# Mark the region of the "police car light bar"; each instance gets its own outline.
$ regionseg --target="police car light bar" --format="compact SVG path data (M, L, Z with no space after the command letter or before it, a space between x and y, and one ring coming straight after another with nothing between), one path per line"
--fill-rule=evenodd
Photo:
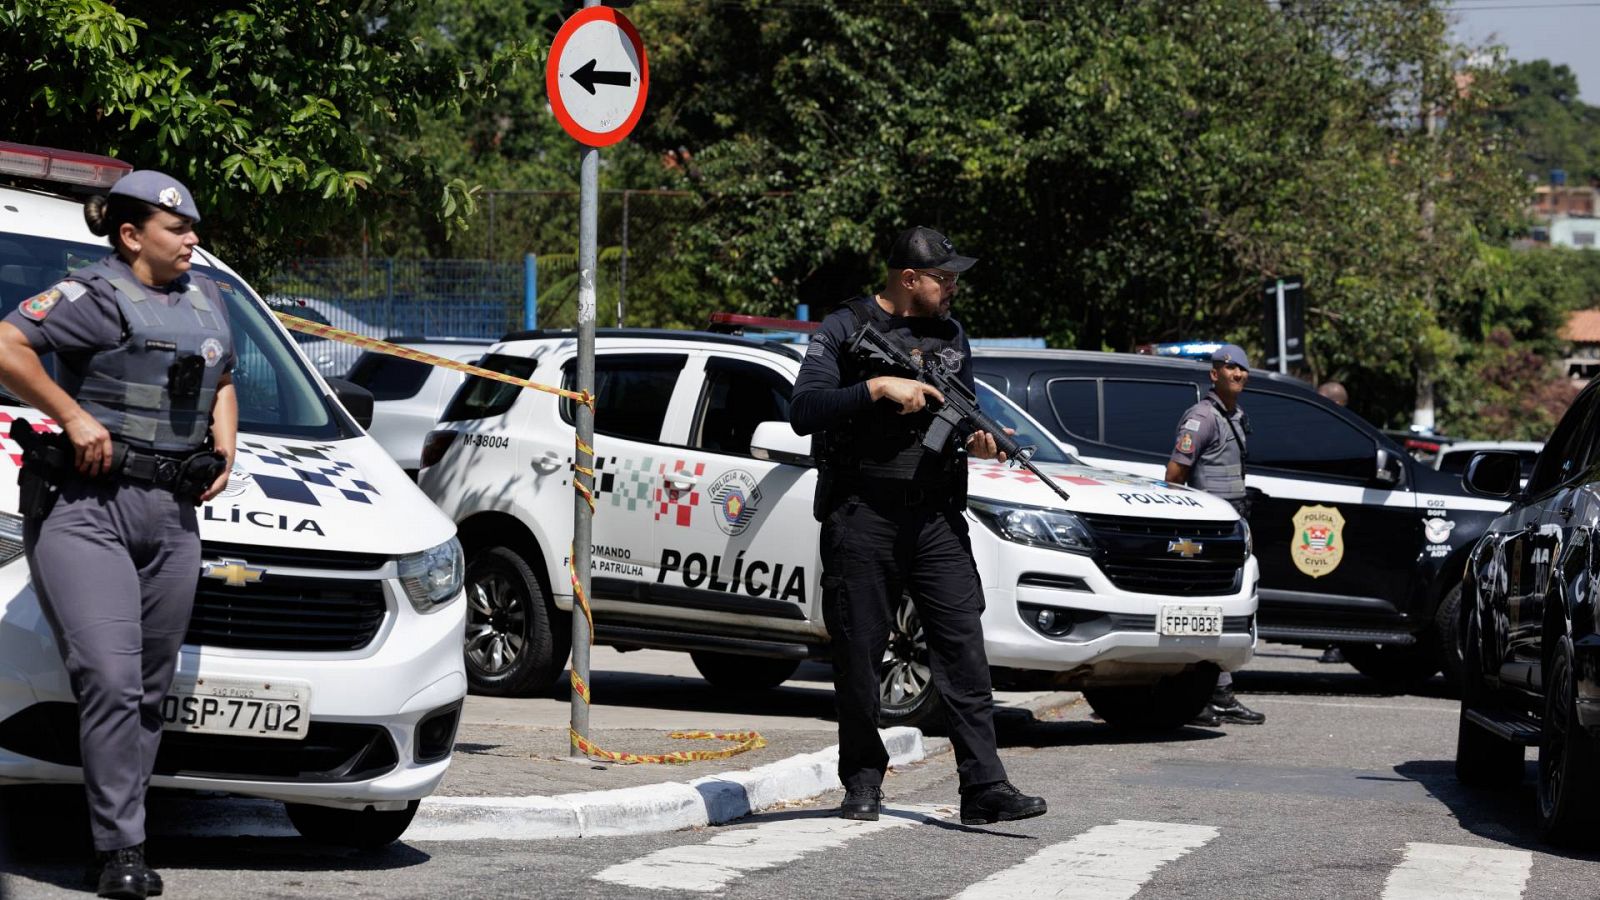
M735 334L751 331L773 331L813 333L819 328L821 323L817 322L721 312L711 314L706 330L714 333Z
M0 141L0 174L10 174L34 179L93 187L109 187L134 168L126 162L109 157L66 150Z

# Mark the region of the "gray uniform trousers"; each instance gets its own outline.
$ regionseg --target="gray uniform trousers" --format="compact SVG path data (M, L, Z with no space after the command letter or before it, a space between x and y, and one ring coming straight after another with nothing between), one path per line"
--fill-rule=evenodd
M177 499L170 490L140 484L74 479L68 480L48 518L25 521L24 543L35 590L60 647L78 704L80 746L95 849L116 849L144 842L144 800L161 737L160 706L170 687L193 604L201 557L195 506Z

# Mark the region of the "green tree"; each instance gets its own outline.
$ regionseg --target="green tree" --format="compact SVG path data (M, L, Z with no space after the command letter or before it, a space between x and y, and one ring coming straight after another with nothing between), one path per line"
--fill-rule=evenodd
M371 0L255 0L218 4L175 4L133 0L19 0L0 9L0 65L13 89L0 92L0 132L29 142L111 154L139 166L163 169L187 181L205 212L207 238L238 264L256 272L328 232L353 231L361 221L397 207L413 205L434 222L456 221L472 209L471 187L463 178L447 176L426 156L407 152L426 115L440 109L459 109L491 94L501 76L532 56L534 49L510 42L492 55L472 58L432 51L418 35L390 20L396 7Z

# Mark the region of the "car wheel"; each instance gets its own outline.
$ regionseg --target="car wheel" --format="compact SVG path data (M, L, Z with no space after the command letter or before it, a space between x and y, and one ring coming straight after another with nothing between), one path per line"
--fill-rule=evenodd
M690 655L696 668L708 683L719 688L736 691L751 691L772 689L782 684L798 669L800 660L749 656L706 651L692 651Z
M1464 679L1463 633L1461 627L1465 583L1454 586L1441 601L1435 616L1435 633L1443 674L1447 683L1459 691Z
M370 850L379 849L392 843L404 833L411 823L420 804L420 800L412 800L402 810L382 811L371 809L341 809L305 804L285 803L285 810L292 824L303 837L314 842Z
M1357 671L1378 682L1387 690L1403 693L1414 689L1440 671L1441 663L1436 637L1431 633L1419 635L1416 643L1408 645L1384 644L1339 644L1345 658Z
M915 606L909 593L903 593L894 613L888 642L880 671L880 722L884 727L909 726L935 727L943 722L943 704L933 683L927 639Z
M1121 685L1085 688L1082 694L1095 713L1108 724L1118 728L1137 730L1169 731L1185 726L1195 718L1209 701L1216 685L1218 669L1210 664L1201 664L1174 675L1169 675L1149 685Z
M524 696L548 690L564 669L570 646L570 630L557 624L567 620L558 614L535 574L519 554L504 546L489 546L472 555L466 571L467 614L464 653L469 685L475 693L498 696Z
M1594 841L1593 829L1600 797L1595 769L1596 751L1593 740L1577 719L1576 688L1572 642L1562 635L1549 662L1538 766L1538 813L1541 833L1545 840L1559 844Z

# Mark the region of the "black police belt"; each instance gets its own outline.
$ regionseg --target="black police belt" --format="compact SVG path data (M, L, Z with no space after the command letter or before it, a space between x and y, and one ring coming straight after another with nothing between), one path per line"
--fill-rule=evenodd
M139 450L115 440L113 447L112 475L118 479L151 485L187 497L198 497L226 468L226 459L212 450L200 449L192 452L164 453Z

